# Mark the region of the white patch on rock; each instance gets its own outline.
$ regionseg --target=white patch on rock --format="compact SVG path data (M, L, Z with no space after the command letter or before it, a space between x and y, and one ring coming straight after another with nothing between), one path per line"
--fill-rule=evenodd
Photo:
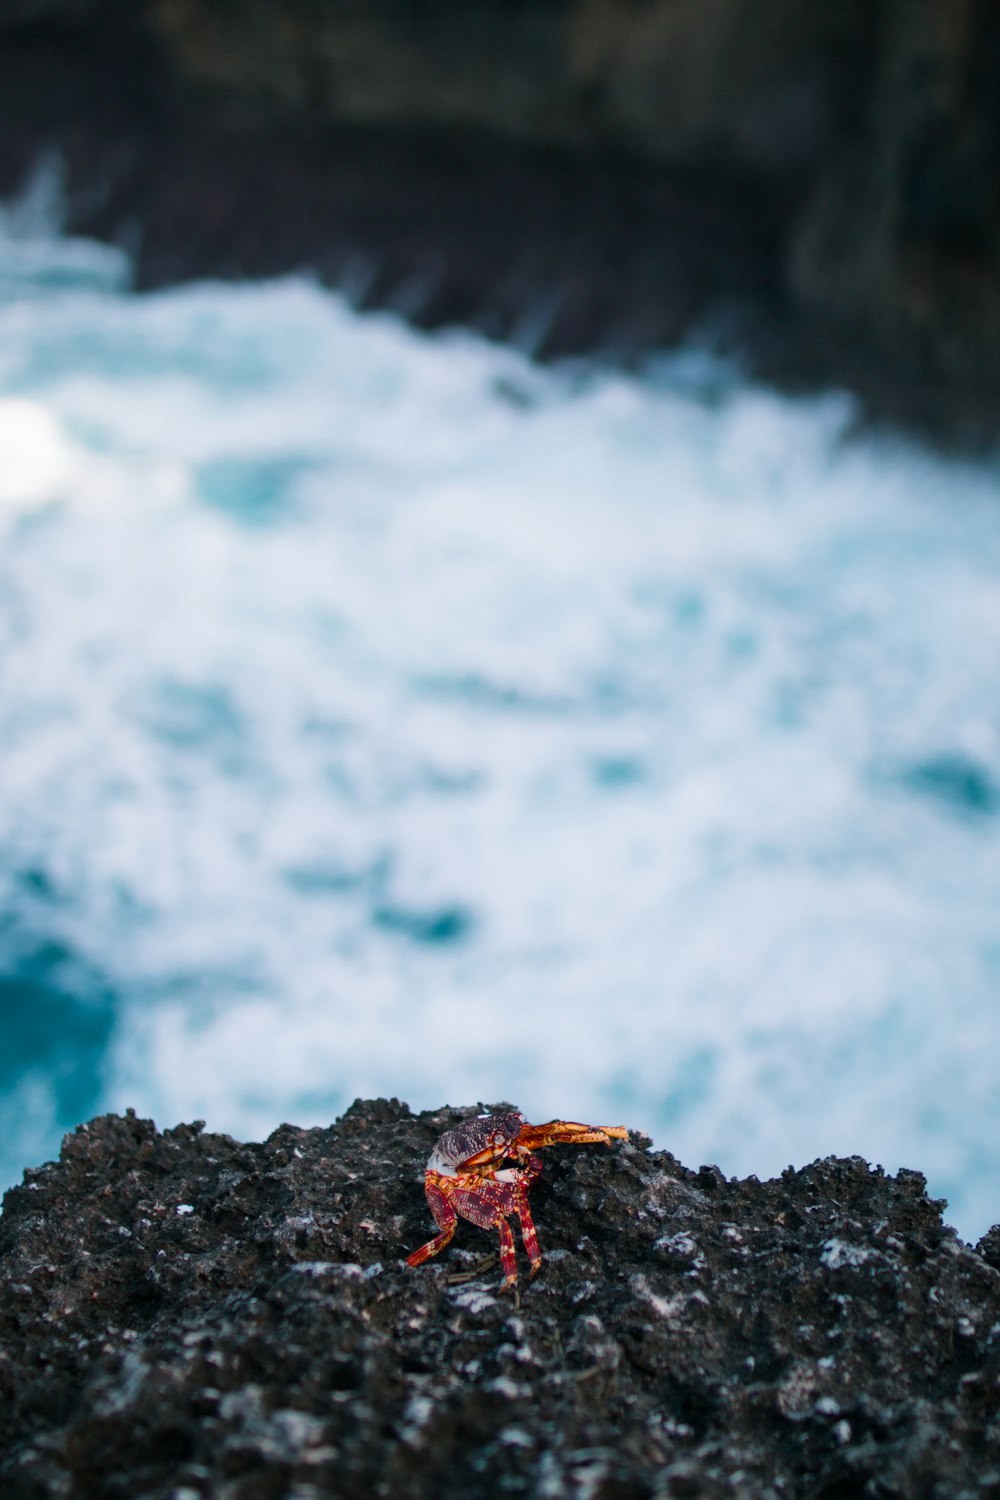
M496 1297L480 1288L469 1286L462 1286L450 1290L454 1301L462 1308L473 1315L477 1315L496 1305Z
M820 1257L821 1263L830 1269L838 1269L846 1267L858 1267L874 1258L874 1253L865 1247L852 1245L835 1237L824 1243Z
M414 1395L408 1402L404 1411L400 1432L401 1440L405 1443L414 1444L434 1415L434 1402L430 1397L422 1395Z
M533 1440L524 1429L511 1426L502 1430L499 1435L499 1440L505 1447L530 1448L534 1446Z
M646 1277L637 1273L631 1280L632 1289L655 1310L658 1315L669 1321L680 1320L688 1311L693 1303L707 1304L708 1299L699 1291L689 1295L676 1295L665 1298L652 1290Z
M509 1376L501 1375L488 1382L486 1389L492 1393L510 1400L517 1400L522 1399L529 1393L526 1387L512 1380Z

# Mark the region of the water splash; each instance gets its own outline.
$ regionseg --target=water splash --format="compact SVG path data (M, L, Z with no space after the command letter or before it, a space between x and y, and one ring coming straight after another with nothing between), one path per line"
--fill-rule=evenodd
M422 337L387 316L361 317L307 280L130 295L121 257L39 234L10 238L0 248L0 745L0 887L8 916L0 1026L12 1038L31 1013L46 1038L12 1075L3 1132L6 1176L55 1147L59 1130L100 1105L251 1134L329 1117L358 1093L407 1095L415 1106L511 1097L533 1117L626 1118L687 1159L763 1174L832 1150L925 1169L966 1234L999 1217L998 976L1000 724L993 691L1000 652L1000 506L994 469L936 461L900 444L852 439L846 398L794 403L756 389L701 355L663 361L643 378L539 372L520 356L461 336ZM24 991L25 935L73 960L47 991Z

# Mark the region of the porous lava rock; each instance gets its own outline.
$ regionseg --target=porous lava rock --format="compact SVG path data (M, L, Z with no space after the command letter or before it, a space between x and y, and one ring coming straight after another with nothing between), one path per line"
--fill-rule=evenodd
M636 1134L620 1145L552 1148L531 1197L546 1262L517 1300L499 1294L497 1267L469 1276L490 1244L484 1232L464 1223L441 1258L413 1271L402 1258L432 1231L421 1189L422 1164L439 1134L473 1111L448 1108L416 1115L396 1100L358 1101L330 1128L281 1127L262 1144L244 1144L188 1124L163 1132L134 1115L99 1117L66 1138L59 1162L32 1171L6 1195L0 1229L0 1494L97 1500L233 1500L520 1495L546 1500L643 1500L647 1497L947 1497L1000 1496L1000 1259L996 1229L974 1250L955 1237L917 1171L889 1176L858 1158L823 1160L769 1182L728 1180L713 1166L692 1171Z

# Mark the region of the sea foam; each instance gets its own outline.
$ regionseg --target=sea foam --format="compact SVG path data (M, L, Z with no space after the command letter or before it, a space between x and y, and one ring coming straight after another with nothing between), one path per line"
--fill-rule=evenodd
M417 1106L510 1099L527 1113L636 1125L688 1161L761 1176L833 1151L923 1169L967 1236L1000 1218L1000 928L1000 485L995 467L936 460L899 441L854 434L848 397L790 401L693 350L630 376L575 368L549 372L465 334L420 335L389 316L362 315L306 278L132 295L121 257L10 222L0 252L0 1031L5 1051L0 1129L5 1179L57 1148L59 1131L98 1109L132 1106L166 1124L196 1116L239 1135L329 1119L356 1095L398 1094Z

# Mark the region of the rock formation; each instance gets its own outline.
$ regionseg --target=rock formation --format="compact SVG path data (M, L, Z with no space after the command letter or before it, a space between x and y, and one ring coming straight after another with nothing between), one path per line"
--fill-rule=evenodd
M42 149L58 150L65 164L69 226L131 245L141 286L203 273L241 275L313 266L369 304L393 305L428 325L462 319L545 354L598 350L625 355L674 341L700 328L787 383L847 380L879 410L961 440L996 436L1000 360L1000 7L988 0L438 0L7 0L0 14L0 190L12 191Z
M637 1136L616 1147L551 1148L531 1196L545 1265L516 1302L499 1294L497 1267L470 1276L491 1238L465 1222L442 1257L414 1271L401 1258L431 1230L421 1187L422 1166L437 1136L470 1111L446 1109L413 1117L405 1104L360 1100L331 1128L280 1127L264 1144L245 1144L186 1125L162 1133L135 1115L100 1117L66 1138L60 1161L31 1171L6 1195L0 1227L0 1492L15 1499L236 1500L521 1495L544 1500L646 1500L655 1497L963 1500L1000 1494L1000 1229L971 1249L946 1228L917 1171L890 1177L859 1159L829 1159L769 1182L728 1180L713 1166L694 1172Z

